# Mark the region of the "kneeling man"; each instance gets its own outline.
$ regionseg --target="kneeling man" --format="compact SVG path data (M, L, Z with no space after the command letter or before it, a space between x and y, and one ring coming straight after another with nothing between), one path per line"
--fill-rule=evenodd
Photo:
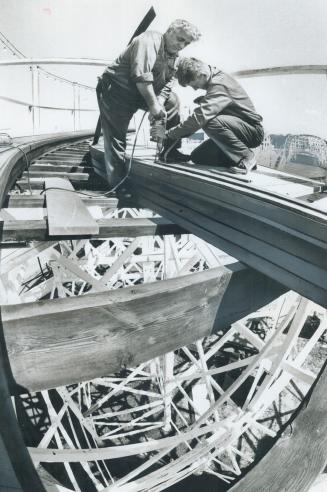
M234 173L244 174L256 168L256 161L252 149L260 145L264 137L264 132L262 124L262 118L256 111L252 102L246 92L234 78L218 69L207 64L195 58L182 58L177 69L177 78L180 85L184 86L190 86L196 90L205 89L207 94L195 100L199 105L189 117L182 123L168 130L165 136L170 140L176 140L190 135L202 128L209 138L193 151L191 155L192 161L197 164L218 165L228 166L230 171Z

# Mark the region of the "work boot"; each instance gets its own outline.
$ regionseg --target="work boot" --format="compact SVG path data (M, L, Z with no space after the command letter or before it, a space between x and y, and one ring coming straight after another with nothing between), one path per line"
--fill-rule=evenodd
M232 173L245 175L246 174L250 171L256 170L257 166L256 159L253 153L252 154L249 158L244 158L235 166L230 167L228 171Z
M159 156L159 160L164 163L187 163L190 159L190 155L186 154L184 154L178 150L177 149L173 149L166 155L165 156L166 151L162 151Z

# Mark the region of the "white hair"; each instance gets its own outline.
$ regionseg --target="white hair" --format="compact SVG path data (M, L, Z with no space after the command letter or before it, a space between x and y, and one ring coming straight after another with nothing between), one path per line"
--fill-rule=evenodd
M183 31L186 35L190 37L192 41L197 41L201 37L201 33L197 27L189 22L185 20L181 19L176 19L176 20L172 22L169 26L167 30L167 32L172 31Z

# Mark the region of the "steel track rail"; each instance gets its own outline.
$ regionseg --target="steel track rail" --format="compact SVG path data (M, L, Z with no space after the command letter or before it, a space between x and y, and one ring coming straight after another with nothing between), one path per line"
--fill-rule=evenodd
M188 171L142 161L134 160L129 181L140 206L148 207L164 216L198 236L235 257L240 261L281 283L304 296L325 307L327 306L327 268L326 264L327 244L327 214L295 199L288 199L230 178L215 178L196 174Z

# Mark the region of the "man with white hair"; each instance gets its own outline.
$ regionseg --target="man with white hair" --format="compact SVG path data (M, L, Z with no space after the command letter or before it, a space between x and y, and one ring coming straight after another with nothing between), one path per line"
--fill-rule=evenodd
M220 165L229 167L230 172L244 174L256 168L256 161L252 149L260 145L264 137L264 130L262 126L262 117L257 113L253 104L247 93L235 79L226 73L195 58L184 58L180 60L177 72L177 78L180 85L191 87L195 90L202 89L207 93L194 101L199 105L190 116L181 124L177 125L166 132L166 138L179 140L194 133L201 127L209 138L194 150L191 154L191 159L195 164Z
M150 120L167 117L167 129L179 124L179 102L177 96L171 91L176 71L176 63L180 51L192 42L198 40L201 35L197 27L184 20L178 19L173 22L164 34L153 31L147 31L136 37L112 64L107 67L100 80L101 90L98 99L104 139L105 163L107 178L111 186L117 185L123 178L126 173L125 158L126 136L129 123L135 112L139 109L149 110ZM185 156L177 150L178 143L170 151L168 157L171 161L178 162L188 160L189 156ZM165 148L172 145L167 140Z

